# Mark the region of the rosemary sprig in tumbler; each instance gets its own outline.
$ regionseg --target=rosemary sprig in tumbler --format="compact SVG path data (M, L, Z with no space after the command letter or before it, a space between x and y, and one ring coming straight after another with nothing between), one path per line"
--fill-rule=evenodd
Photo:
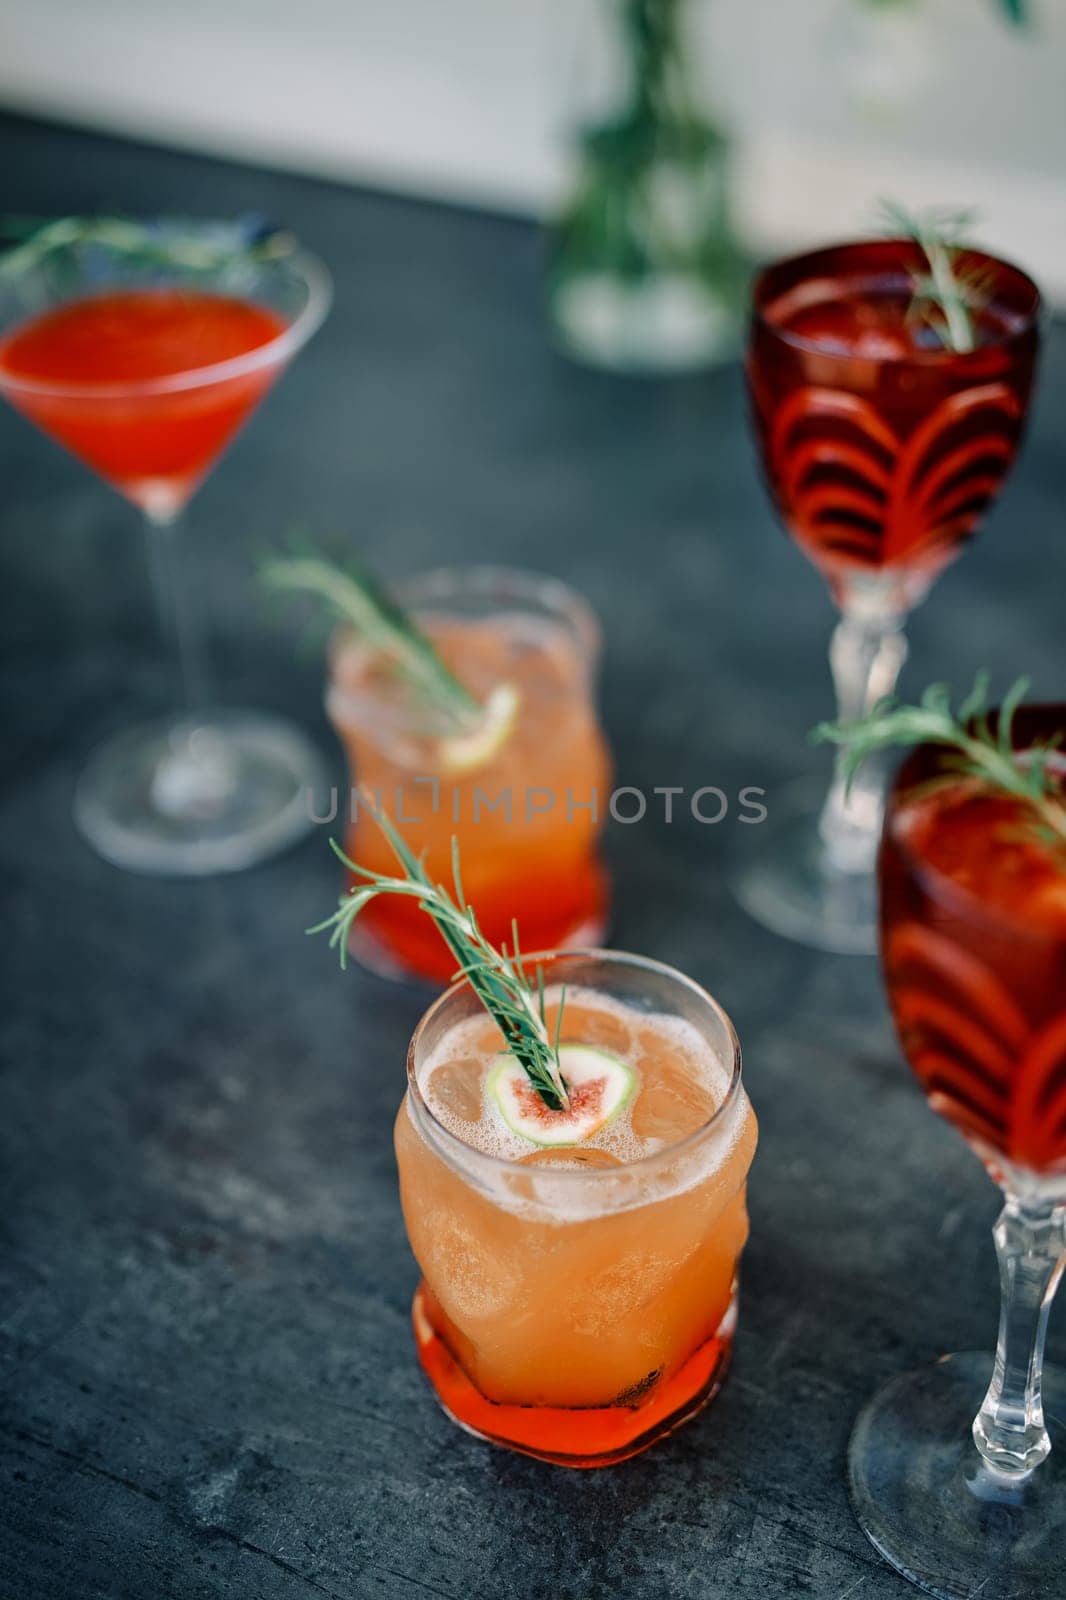
M543 977L538 967L536 990L526 977L519 948L517 926L513 924L513 950L496 949L485 937L463 893L457 844L453 841L454 896L441 885L435 883L383 811L373 813L403 870L402 877L376 873L351 860L335 841L330 841L335 854L358 881L341 899L336 912L309 930L310 934L330 930L330 946L339 949L341 965L345 965L349 937L354 922L367 905L382 894L413 897L433 920L458 964L457 976L463 976L499 1027L508 1048L524 1070L532 1087L549 1110L567 1110L570 1102L560 1067L558 1049L560 1010L554 1038L550 1037L546 1020Z

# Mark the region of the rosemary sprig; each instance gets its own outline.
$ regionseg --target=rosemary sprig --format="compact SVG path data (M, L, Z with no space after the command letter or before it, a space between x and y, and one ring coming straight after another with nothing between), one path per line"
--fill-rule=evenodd
M1023 801L1031 808L1034 828L1043 843L1066 850L1066 796L1060 776L1050 767L1061 740L1036 741L1020 753L1012 747L1013 718L1030 685L1026 677L1019 678L1003 696L994 733L989 722L989 673L980 670L969 693L953 714L948 686L938 683L927 688L918 705L903 705L892 696L878 703L868 716L852 722L819 724L810 736L816 742L829 742L844 748L844 772L848 785L871 753L891 747L930 744L946 746L952 752L943 763L951 774L972 777L990 788Z
M914 214L895 201L885 199L879 203L882 220L889 231L911 239L922 251L928 265L928 275L915 276L911 310L936 332L944 347L959 353L970 353L976 348L977 338L973 315L987 299L987 275L981 270L964 270L960 265L964 234L974 224L974 212L933 209Z
M534 1090L550 1110L567 1110L570 1101L559 1064L558 1048L561 1007L554 1038L549 1037L546 1019L543 974L538 966L536 991L530 986L522 964L516 924L512 924L514 950L496 949L482 934L473 908L466 902L462 887L457 840L452 845L454 897L441 885L434 884L419 860L382 810L372 812L404 872L402 877L376 873L351 860L333 839L330 845L340 860L360 882L341 897L337 911L307 931L312 935L330 929L330 948L339 948L341 967L345 967L349 937L355 920L369 903L383 894L413 897L434 922L458 964L457 977L464 977L499 1027L509 1049L522 1066Z
M270 557L259 563L259 578L270 591L311 594L324 601L337 617L350 625L361 639L391 662L413 691L462 731L474 727L483 716L484 707L447 668L433 645L415 623L351 557L343 567L312 552Z
M280 259L295 249L294 237L251 214L234 220L196 226L178 217L145 222L119 216L70 216L59 218L7 217L0 221L0 238L16 241L0 258L0 274L13 278L47 261L70 261L80 253L95 251L139 268L176 267L192 273L213 273L231 267Z

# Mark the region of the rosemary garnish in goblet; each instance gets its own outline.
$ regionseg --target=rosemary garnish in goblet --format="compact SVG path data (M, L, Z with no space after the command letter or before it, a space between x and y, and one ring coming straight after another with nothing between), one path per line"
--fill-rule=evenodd
M935 208L913 213L895 201L885 199L880 202L880 215L889 231L912 240L922 252L928 265L928 275L915 275L912 301L908 314L934 331L945 348L960 353L971 353L978 345L974 317L987 299L987 275L984 270L966 266L963 236L975 220L972 212Z
M1035 741L1023 751L1013 749L1012 730L1014 715L1029 688L1028 678L1019 678L1006 693L999 708L994 732L989 722L989 674L982 670L956 713L951 710L950 690L943 683L929 686L918 705L906 705L891 697L879 702L868 716L852 722L819 724L810 735L815 742L830 742L843 747L845 776L849 784L868 757L876 751L892 747L932 744L948 748L943 763L946 782L961 776L976 779L982 786L1024 802L1033 813L1029 832L1050 848L1066 851L1066 795L1061 774L1051 769L1061 740Z
M523 968L516 923L512 923L513 950L497 949L482 934L474 911L464 898L457 844L453 839L452 864L455 896L433 881L382 809L372 812L403 870L403 877L376 873L351 860L333 839L330 847L358 881L341 899L335 913L307 931L312 934L331 929L330 948L339 948L341 967L345 967L349 937L353 924L369 903L383 894L412 897L431 918L458 962L457 978L465 978L502 1033L509 1051L518 1061L546 1108L565 1112L571 1104L560 1066L558 1049L562 1012L561 1000L553 1037L549 1035L546 1019L543 974L538 966L536 990L531 986Z

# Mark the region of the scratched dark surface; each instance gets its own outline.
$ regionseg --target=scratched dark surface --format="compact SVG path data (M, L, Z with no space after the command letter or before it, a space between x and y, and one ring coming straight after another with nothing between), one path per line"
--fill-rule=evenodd
M414 1280L397 1200L390 1132L421 994L335 967L300 930L331 906L338 882L322 837L247 875L200 885L125 877L88 854L70 825L71 781L96 737L166 703L135 514L7 409L0 411L0 524L6 701L0 852L4 880L0 1220L0 1595L5 1600L381 1597L715 1600L797 1596L899 1600L912 1590L881 1565L850 1517L843 1456L854 1412L887 1376L952 1348L990 1345L995 1325L994 1192L960 1143L926 1111L890 1037L875 963L811 954L760 931L732 904L721 876L738 830L658 821L612 830L617 944L672 961L715 990L737 1021L761 1128L736 1364L723 1395L701 1419L643 1458L601 1474L571 1474L494 1451L459 1432L437 1409L414 1361L407 1311ZM560 573L587 593L607 627L603 708L624 784L777 788L817 760L803 732L827 707L828 602L818 579L778 531L754 475L737 371L670 383L619 381L572 368L547 347L539 309L539 240L528 226L9 120L0 120L0 211L262 212L291 226L333 266L338 298L331 318L193 503L186 549L224 697L290 712L338 758L320 711L319 672L260 611L248 583L248 546L301 519L317 530L346 530L386 574L446 561L496 560ZM986 531L915 618L906 684L1030 670L1040 691L1062 694L1065 337L1051 336L1028 448Z

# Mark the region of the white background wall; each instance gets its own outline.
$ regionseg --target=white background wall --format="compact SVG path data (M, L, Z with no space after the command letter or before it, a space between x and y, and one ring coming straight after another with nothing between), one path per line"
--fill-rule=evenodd
M567 129L601 97L605 69L600 28L607 0L0 0L0 104L96 126L425 193L533 212L550 205L566 176ZM862 229L877 195L888 192L911 203L973 204L982 214L981 239L1020 258L1066 304L1066 0L1031 0L1032 24L1022 33L1001 22L996 0L902 0L875 8L868 0L690 0L694 54L706 82L740 137L737 195L745 233L760 251Z

